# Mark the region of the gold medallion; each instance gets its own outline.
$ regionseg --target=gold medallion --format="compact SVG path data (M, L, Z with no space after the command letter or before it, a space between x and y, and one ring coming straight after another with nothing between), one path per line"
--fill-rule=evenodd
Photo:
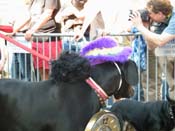
M94 115L93 115L86 127L85 130L86 131L119 131L121 130L119 121L117 117L109 111L105 110L103 110L98 112Z

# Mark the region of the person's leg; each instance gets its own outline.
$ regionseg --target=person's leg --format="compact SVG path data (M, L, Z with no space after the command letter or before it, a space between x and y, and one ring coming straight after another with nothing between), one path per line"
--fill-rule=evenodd
M138 83L135 87L134 85L134 97L133 95L132 99L140 101L144 101L145 100L144 95L144 91L142 85L142 83Z
M155 55L154 50L150 50L148 51L149 55L148 53L148 59L147 57L148 61L148 66L147 70L143 72L142 82L144 91L145 99L147 101L153 100L157 100L160 99L160 91L161 79L157 78L159 71L157 71L157 66L156 61L157 63L157 57Z
M31 65L32 67L31 62L31 55L27 53L21 53L20 56L20 64L21 74L21 78L24 80L31 81Z
M144 91L142 85L142 83L138 88L138 96L137 100L142 101L144 101L145 100L144 95Z
M17 79L21 78L19 76L19 57L18 59L19 55L18 57L19 54L18 53L14 53L12 57L12 61L11 65L12 63L11 70L11 77Z
M40 68L39 71L41 78L41 80L48 80L49 78L49 69L44 69L43 71L43 68Z
M161 84L161 98L162 100L166 100L166 96L168 95L169 97L169 86L165 77L165 75L166 74L162 73Z
M32 76L32 69L33 65L32 62L32 58L31 54L26 54L26 63L27 63L26 67L27 73L27 77L28 81L31 81L33 79Z
M72 43L67 39L63 39L63 51L70 51L71 49L71 45Z
M25 80L25 66L24 57L24 53L20 53L18 56L19 58L19 64L20 76L22 80Z
M165 98L166 94L170 94L170 95L173 99L174 95L174 79L172 75L173 71L173 66L174 66L173 62L173 58L171 57L159 57L159 64L161 73L160 74L160 78L162 82L161 87L161 95L163 99L167 99Z
M144 92L142 84L143 81L142 81L144 70L141 69L140 74L140 79L139 77L140 81L137 85L133 87L134 89L134 94L132 98L132 99L140 101L144 101L145 100L144 96Z
M174 99L175 97L175 86L174 71L174 61L175 61L174 57L167 57L167 82L169 86L169 91L170 97Z
M26 53L22 51L21 53L15 53L15 58L16 59L12 60L12 72L15 72L13 73L12 74L12 78L14 75L19 79L25 80L27 81L31 81L31 57L30 59L31 55ZM24 37L15 37L15 41L16 40L25 45L26 46L30 46L31 44L30 42L26 41ZM15 60L16 62L15 67L13 65L14 62L13 62Z

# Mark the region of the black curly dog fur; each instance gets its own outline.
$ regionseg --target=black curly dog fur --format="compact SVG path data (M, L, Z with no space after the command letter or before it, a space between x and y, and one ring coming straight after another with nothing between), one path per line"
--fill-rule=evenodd
M122 123L122 127L124 127L126 122L130 123L137 131L171 131L175 126L175 101L171 99L167 96L167 101L159 101L141 102L134 100L130 100L128 99L119 101L114 104L110 110L120 119Z
M73 53L66 53L61 54L59 59L52 62L52 66L50 78L49 80L38 82L28 82L19 80L11 79L0 79L0 131L84 131L85 128L92 115L99 111L101 107L101 105L97 96L93 89L85 82L85 79L91 76L104 90L109 96L114 94L116 98L125 97L129 97L131 94L131 89L130 84L132 85L137 83L138 79L137 69L135 63L130 60L123 64L119 63L118 64L122 72L122 75L121 77L118 70L113 63L108 62L98 65L92 67L87 59L82 57L77 54ZM118 92L119 81L122 76L123 80L122 85L120 90Z

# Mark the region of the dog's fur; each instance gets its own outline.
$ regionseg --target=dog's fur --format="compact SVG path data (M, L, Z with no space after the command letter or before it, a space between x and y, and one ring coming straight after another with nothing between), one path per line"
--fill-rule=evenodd
M131 90L130 84L132 85L137 83L138 81L137 69L135 63L130 60L123 64L119 63L118 64L122 72L122 76L121 77L118 70L114 64L109 62L98 65L92 67L87 59L76 54L67 52L62 54L59 59L52 62L52 67L50 79L45 81L37 82L28 82L19 80L11 79L0 79L0 131L83 131L91 117L94 113L98 112L101 106L97 95L94 91L85 81L90 75L104 90L109 96L114 94L116 98L125 97L129 97L131 94L130 90ZM120 76L123 80L122 85L120 90L118 91Z
M115 103L113 105L110 110L120 119L122 127L124 127L125 123L126 122L127 122L133 126L137 131L171 131L175 126L175 101L171 99L167 96L167 101L141 102L134 100L125 99L125 100L118 101Z

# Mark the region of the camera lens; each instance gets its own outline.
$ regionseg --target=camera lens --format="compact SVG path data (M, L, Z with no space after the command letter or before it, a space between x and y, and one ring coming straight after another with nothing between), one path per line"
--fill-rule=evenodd
M138 10L140 13L142 21L148 22L150 19L148 10L144 9L140 10Z

